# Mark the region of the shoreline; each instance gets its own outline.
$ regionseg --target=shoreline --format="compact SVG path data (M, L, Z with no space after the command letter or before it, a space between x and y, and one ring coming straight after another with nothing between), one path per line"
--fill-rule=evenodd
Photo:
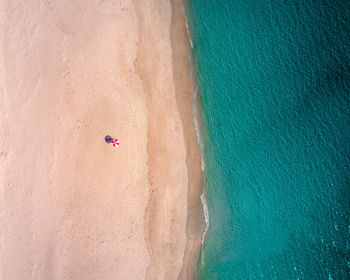
M204 144L203 135L207 133L203 126L203 119L202 114L204 114L202 101L199 92L198 82L196 76L193 51L194 49L194 45L190 28L188 24L188 17L187 19L188 11L188 6L186 9L185 6L183 11L186 22L185 21L188 39L190 44L189 49L190 71L193 82L195 86L193 106L193 117L194 125L196 133L197 141L200 149L201 159L202 178L203 180L202 193L200 196L204 218L205 226L202 237L201 246L201 255L202 253L203 245L205 240L206 234L209 228L210 224L209 219L210 221L205 191L205 178L204 174L205 170L204 149Z
M201 197L203 186L202 161L194 121L194 97L196 80L192 72L191 60L192 52L186 26L186 19L183 13L184 1L170 1L169 7L164 4L161 8L157 2L149 1L142 7L142 3L134 1L138 21L139 37L136 70L142 82L146 97L148 122L148 159L150 195L146 208L144 221L145 235L151 259L151 263L147 270L147 279L196 279L203 234L205 226ZM159 38L153 34L154 30L163 35ZM167 76L166 85L163 80L163 75ZM170 129L173 122L175 126L175 130ZM174 139L179 143L174 145ZM169 15L171 19L164 18ZM167 120L165 124L161 119ZM161 152L158 147L163 147ZM152 57L157 59L151 61Z
M206 217L202 200L202 195L204 191L204 160L202 157L200 143L202 122L200 118L201 102L198 89L194 65L193 49L193 45L187 19L188 14L185 1L171 1L172 7L172 24L170 33L172 42L172 48L174 53L173 58L174 78L179 88L176 93L178 98L178 107L181 108L185 107L182 112L184 129L188 139L186 143L188 156L187 165L189 174L194 174L193 178L190 178L188 189L188 209L186 230L187 238L187 243L183 267L181 271L179 279L196 279L198 270L203 239L203 235L206 231ZM188 100L181 100L181 94L187 95ZM176 80L176 74L180 73L183 75ZM190 87L184 90L184 85ZM180 41L182 46L177 45ZM191 107L191 110L187 107Z
M206 197L205 187L206 188L205 176L204 171L205 173L204 145L205 145L203 137L207 134L206 127L203 126L204 118L202 115L204 114L203 110L203 106L200 93L199 92L198 81L196 77L196 73L193 50L194 52L194 45L192 37L191 30L189 25L187 16L189 12L188 11L188 7L186 8L184 7L185 18L186 22L186 27L189 43L190 43L189 50L191 62L190 66L191 68L191 74L193 78L196 88L194 94L193 118L197 139L198 144L200 149L201 159L202 178L203 180L202 192L200 196L205 226L204 230L202 234L201 246L200 251L199 262L203 260L204 253L203 248L207 233L209 229L210 223L210 219ZM199 263L197 268L199 270Z

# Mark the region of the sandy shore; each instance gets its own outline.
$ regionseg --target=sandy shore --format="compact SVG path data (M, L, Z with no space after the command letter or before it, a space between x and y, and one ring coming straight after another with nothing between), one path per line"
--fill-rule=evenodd
M199 196L202 188L199 152L192 119L192 82L190 78L185 25L181 10L182 2L128 0L118 1L106 0L48 1L44 0L10 1L0 1L0 106L1 110L0 129L0 279L193 279L196 270L203 227L203 220ZM107 134L117 137L122 144L117 148L106 144L103 138Z

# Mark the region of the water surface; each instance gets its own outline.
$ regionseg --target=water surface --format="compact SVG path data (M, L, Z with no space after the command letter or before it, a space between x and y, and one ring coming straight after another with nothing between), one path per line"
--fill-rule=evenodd
M200 267L200 279L350 279L350 102L350 1L243 0L189 0L189 19L192 32L198 80L209 137L204 150L206 165L206 193L210 217L210 226L204 246Z

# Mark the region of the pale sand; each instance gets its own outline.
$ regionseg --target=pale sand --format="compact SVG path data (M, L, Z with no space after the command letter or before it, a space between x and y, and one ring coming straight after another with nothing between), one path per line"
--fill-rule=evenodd
M173 15L171 4L164 0L140 0L106 1L78 0L73 1L5 0L0 2L0 110L0 279L192 279L196 269L203 225L199 196L201 185L199 148L196 142L192 118L192 89L186 52L184 20L179 14L180 2L176 2ZM121 143L119 149L106 144L103 138L107 134L117 137Z

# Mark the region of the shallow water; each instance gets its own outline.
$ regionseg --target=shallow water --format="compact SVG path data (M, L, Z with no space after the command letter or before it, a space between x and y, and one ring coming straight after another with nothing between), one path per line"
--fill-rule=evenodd
M189 20L192 33L197 74L209 138L204 149L205 158L206 194L210 218L210 226L204 246L199 273L202 279L350 279L350 47L350 1L269 1L189 0Z

